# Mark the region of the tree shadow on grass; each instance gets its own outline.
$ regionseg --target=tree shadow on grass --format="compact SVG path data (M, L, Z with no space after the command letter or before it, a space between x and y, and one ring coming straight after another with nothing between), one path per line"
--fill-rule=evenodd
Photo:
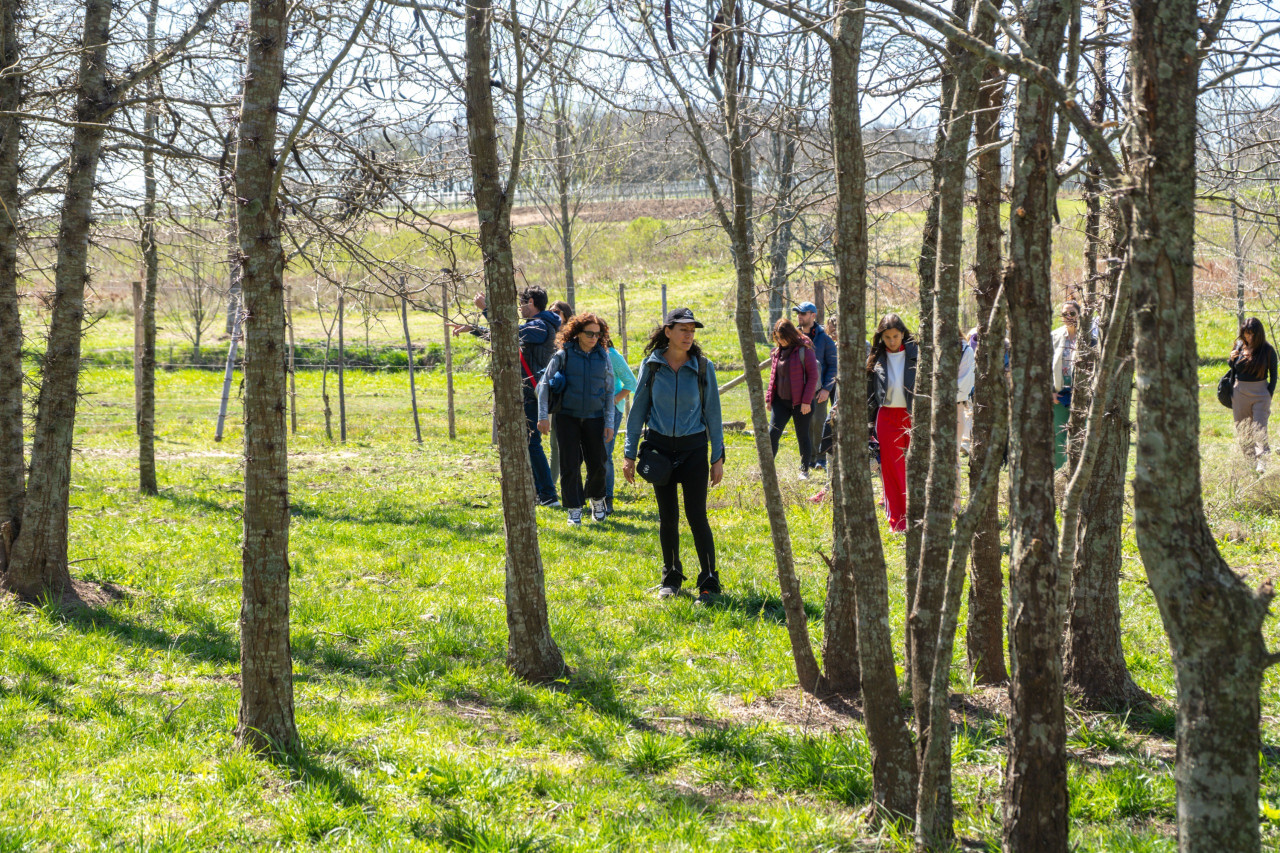
M744 594L721 594L716 600L714 607L720 609L734 610L749 618L772 622L784 626L786 622L785 610L780 597L754 590ZM823 614L824 607L812 601L806 601L803 606L807 619L820 619Z
M311 750L304 749L296 752L271 752L270 757L273 762L285 768L294 781L323 788L330 792L334 800L344 807L361 806L366 802L365 794L355 786L341 769L327 764Z
M321 506L295 495L290 501L290 517L310 521L325 521L364 525L392 525L435 528L456 532L459 520L448 517L455 513L465 513L469 508L461 499L457 504L419 508L409 505L380 505L368 511L356 511ZM225 504L205 494L164 489L157 498L166 501L175 507L223 514L229 517L239 517L243 510L241 502ZM502 526L498 522L473 518L471 513L467 518L469 535L494 535L500 532Z

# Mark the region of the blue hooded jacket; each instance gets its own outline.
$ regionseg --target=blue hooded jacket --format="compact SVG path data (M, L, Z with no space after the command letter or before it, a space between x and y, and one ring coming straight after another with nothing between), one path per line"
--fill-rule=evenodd
M560 315L548 310L543 310L532 318L523 321L519 327L519 343L522 355L536 378L556 351L555 340L561 321ZM488 327L477 326L472 328L471 334L484 340L491 340L491 331ZM533 385L526 380L523 384L526 396L530 396L534 393ZM487 318L487 310L482 314Z
M698 382L698 357L691 356L678 372L672 370L666 360L666 349L652 352L642 363L633 404L627 422L624 458L635 460L642 433L646 425L656 433L671 437L684 437L706 432L710 443L710 462L714 464L724 457L723 429L720 400L714 365L707 358L705 370L705 408ZM651 373L655 374L651 386L649 379Z
M829 395L834 392L837 376L837 349L834 341L825 331L822 325L815 323L808 336L813 344L816 358L821 371L819 383L819 390L825 389Z

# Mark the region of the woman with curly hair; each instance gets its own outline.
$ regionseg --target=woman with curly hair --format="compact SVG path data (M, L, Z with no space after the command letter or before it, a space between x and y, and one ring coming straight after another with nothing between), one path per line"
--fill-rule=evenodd
M904 532L906 528L906 471L905 454L909 446L912 423L911 414L919 353L917 345L902 319L895 312L884 316L877 326L866 366L868 381L868 420L871 431L878 441L886 511L893 531Z
M549 362L537 387L539 430L544 436L550 432L550 406L552 392L557 395L560 407L556 415L561 471L562 504L567 510L568 524L581 525L584 495L590 499L592 518L599 523L606 518L606 444L612 440L615 427L614 378L609 355L599 343L607 333L607 324L596 314L585 313L571 317L560 330L557 339L558 349ZM585 488L581 477L581 465L585 461L587 468Z

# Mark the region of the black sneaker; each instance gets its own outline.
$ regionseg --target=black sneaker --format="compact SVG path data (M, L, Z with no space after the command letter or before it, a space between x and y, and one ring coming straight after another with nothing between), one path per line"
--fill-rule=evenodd
M558 499L554 497L540 498L537 505L544 507L559 508L561 505Z
M709 607L713 605L718 598L718 594L708 590L700 590L694 604L696 606Z

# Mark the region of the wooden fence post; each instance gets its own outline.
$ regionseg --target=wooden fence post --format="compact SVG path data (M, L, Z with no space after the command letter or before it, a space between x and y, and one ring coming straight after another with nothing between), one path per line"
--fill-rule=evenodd
M402 320L408 358L408 372L411 401L417 443L422 444L422 437L416 395L416 390L414 378L413 352L408 321L408 296L405 277L401 276L400 281L400 286L402 302Z
M132 301L134 324L134 337L133 358L135 401L135 434L140 432L138 417L142 407L142 368L144 344L143 305L143 281L132 281Z
M288 354L287 352L290 390L289 392L290 404L291 434L296 435L297 429L296 392L295 349L294 340L294 329L292 321L292 309L291 286L288 286L286 294L287 304Z
M441 282L441 311L443 323L447 406L448 432L450 440L456 440L456 428L454 394L452 348L448 306L449 308L448 278Z
M345 400L344 371L345 362L344 351L344 319L345 297L341 293L338 298L337 313L338 337L338 367L337 365L340 430L340 441L345 444L346 438Z

